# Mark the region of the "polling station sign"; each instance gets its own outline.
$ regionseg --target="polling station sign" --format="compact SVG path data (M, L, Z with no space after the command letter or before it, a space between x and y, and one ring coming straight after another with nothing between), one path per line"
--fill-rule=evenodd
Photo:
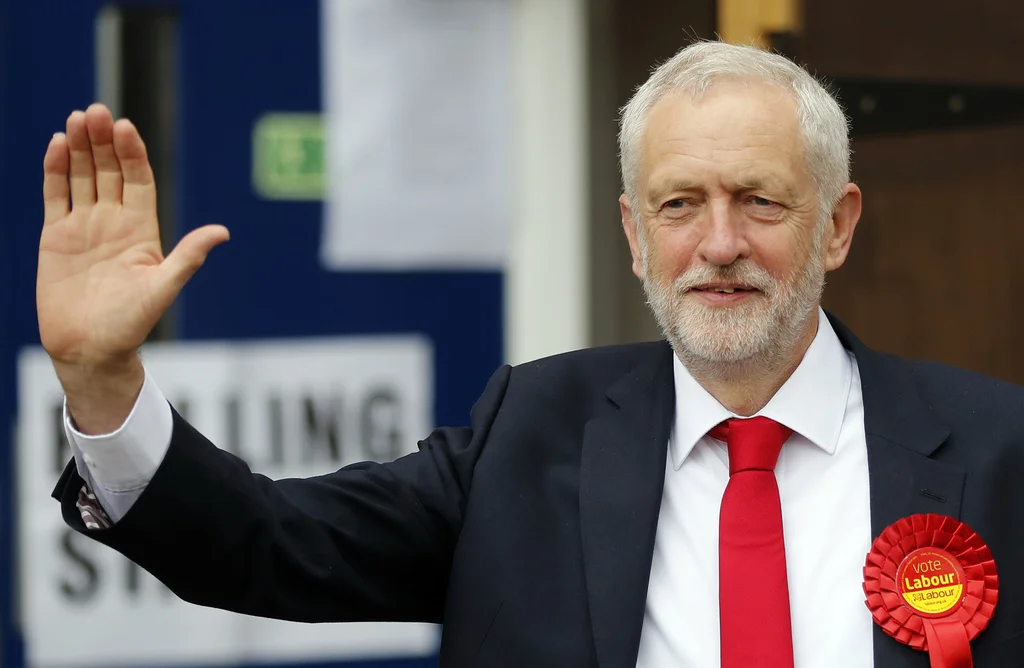
M435 626L418 624L302 624L254 618L196 606L177 599L160 583L119 554L66 528L49 493L71 455L62 427L62 394L47 356L41 349L25 349L19 357L17 446L19 598L28 665L34 668L259 663L269 661L339 660L426 656L436 651L439 635ZM416 450L416 442L428 434L433 422L433 352L428 340L410 335L232 343L173 343L147 345L142 352L146 367L164 394L180 413L217 445L245 459L254 470L274 478L319 475L361 460L387 461Z

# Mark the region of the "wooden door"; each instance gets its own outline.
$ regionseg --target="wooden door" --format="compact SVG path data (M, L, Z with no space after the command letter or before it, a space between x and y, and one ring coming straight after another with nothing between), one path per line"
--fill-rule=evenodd
M871 346L908 357L936 359L1024 384L1024 357L1017 352L1024 319L1024 187L1024 117L1019 123L904 132L854 138L853 177L864 191L864 212L847 265L829 276L825 304ZM993 0L968 3L940 0L923 5L917 0L816 0L805 3L797 56L814 72L832 79L897 80L908 90L921 83L950 84L950 112L963 110L963 97L957 97L956 85L1024 85L1024 4ZM863 100L854 97L842 101L859 114ZM922 127L928 120L941 110L921 108Z

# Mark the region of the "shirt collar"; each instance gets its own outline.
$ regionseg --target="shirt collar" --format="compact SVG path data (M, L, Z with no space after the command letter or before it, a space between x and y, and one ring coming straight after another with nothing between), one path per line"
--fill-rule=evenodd
M818 331L796 370L757 415L768 417L792 429L829 454L833 454L836 449L852 382L852 363L823 310L819 308ZM674 468L678 470L695 445L716 424L736 416L725 408L697 382L677 357L673 356L676 409L670 448Z

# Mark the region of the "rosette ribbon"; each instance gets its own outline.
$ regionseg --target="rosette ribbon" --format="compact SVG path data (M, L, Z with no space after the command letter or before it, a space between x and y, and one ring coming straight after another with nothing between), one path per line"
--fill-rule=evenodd
M932 668L973 668L970 644L986 627L993 615L998 598L998 574L990 550L970 527L954 518L933 514L918 514L898 521L883 531L873 544L864 568L866 603L875 621L890 637L915 649L928 652Z

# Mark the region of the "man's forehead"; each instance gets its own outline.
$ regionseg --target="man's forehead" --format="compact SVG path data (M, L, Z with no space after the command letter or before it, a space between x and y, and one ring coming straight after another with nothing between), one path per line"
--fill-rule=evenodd
M651 146L644 159L644 170L647 174L646 180L651 188L676 190L703 189L719 185L732 190L793 190L793 180L802 178L805 167L804 155L801 146L771 141L750 141L733 144L729 142L689 142L677 140Z
M786 188L798 171L802 170L805 156L794 102L788 94L771 85L722 83L712 87L703 97L694 101L688 93L674 94L661 100L651 111L643 143L643 156L650 186L670 187L692 181L694 186L706 185L709 178L726 179L732 187L752 189L771 187L775 189Z
M666 141L681 141L701 143L751 139L762 141L772 140L796 143L799 135L799 123L796 103L792 96L771 85L721 83L709 89L703 96L695 99L685 92L672 93L659 100L649 111L644 134L648 144Z
M645 144L645 156L668 163L689 162L696 166L706 163L735 163L739 165L768 161L788 161L804 158L803 143L799 135L794 136L788 133L728 131L728 133L691 136L682 136L678 134L651 134Z

